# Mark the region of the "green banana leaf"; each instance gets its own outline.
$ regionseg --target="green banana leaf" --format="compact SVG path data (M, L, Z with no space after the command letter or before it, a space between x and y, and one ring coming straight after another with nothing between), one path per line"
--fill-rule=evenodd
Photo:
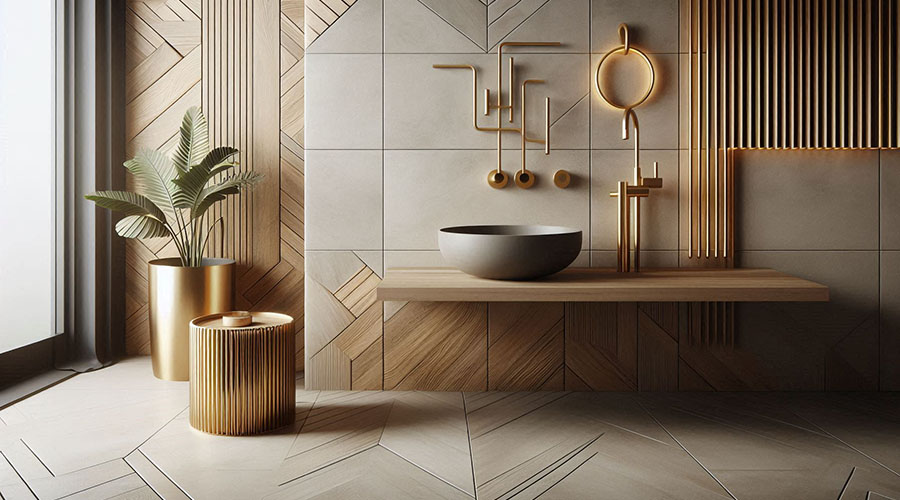
M157 219L146 215L130 215L120 220L116 225L116 232L121 236L127 238L145 238L171 236L171 234L166 226Z
M200 163L209 151L208 124L204 115L198 107L190 107L185 114L180 131L180 141L174 156L174 163L179 172L186 172L191 167Z
M176 168L172 160L159 151L148 149L140 149L132 160L125 161L124 165L134 176L138 190L164 212L167 217L175 218L175 211L174 196L179 188L174 182L177 172Z
M127 216L150 216L162 222L165 222L165 216L162 210L146 197L136 193L121 191L100 191L84 196L87 200L94 201L98 206L122 213Z

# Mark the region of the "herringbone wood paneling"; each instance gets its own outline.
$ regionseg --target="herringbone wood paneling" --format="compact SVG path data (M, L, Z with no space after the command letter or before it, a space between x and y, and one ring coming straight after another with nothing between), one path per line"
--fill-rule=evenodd
M221 216L224 229L212 233L210 253L236 259L239 267L234 304L241 309L271 310L291 314L297 321L297 367L303 368L304 255L303 232L304 153L303 148L303 0L236 0L227 4L213 0L128 0L126 23L126 134L128 155L143 147L167 150L175 144L183 112L190 106L201 105L209 120L211 140L214 145L231 145L240 149L241 169L262 172L266 178L250 193L236 196L211 208L212 222ZM174 248L163 240L129 241L126 247L126 350L131 354L149 354L149 334L147 316L147 261L174 254Z

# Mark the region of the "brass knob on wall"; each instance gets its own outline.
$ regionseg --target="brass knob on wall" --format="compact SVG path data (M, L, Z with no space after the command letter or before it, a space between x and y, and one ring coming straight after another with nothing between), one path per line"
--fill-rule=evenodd
M488 178L488 182L491 187L496 189L500 189L504 188L507 184L509 179L507 174L499 170L495 169L489 173Z
M559 188L564 189L568 187L571 182L571 175L568 171L564 170L558 170L554 175L554 184Z
M523 168L515 174L515 182L518 187L524 189L528 189L532 187L535 181L535 175L529 170Z

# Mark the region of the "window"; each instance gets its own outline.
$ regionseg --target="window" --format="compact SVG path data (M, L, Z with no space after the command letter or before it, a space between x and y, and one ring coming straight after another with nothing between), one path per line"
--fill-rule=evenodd
M60 238L56 224L62 204L58 202L57 117L57 46L59 42L56 0L0 0L0 318L0 353L46 339L61 330L58 311L63 283L57 277Z

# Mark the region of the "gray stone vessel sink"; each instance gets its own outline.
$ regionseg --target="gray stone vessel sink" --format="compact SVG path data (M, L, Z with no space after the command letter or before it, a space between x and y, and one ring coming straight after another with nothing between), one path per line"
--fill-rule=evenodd
M504 280L530 280L555 273L565 268L575 260L581 248L582 234L580 230L566 227L535 225L472 225L441 228L439 232L439 248L445 260L465 273L484 278Z

